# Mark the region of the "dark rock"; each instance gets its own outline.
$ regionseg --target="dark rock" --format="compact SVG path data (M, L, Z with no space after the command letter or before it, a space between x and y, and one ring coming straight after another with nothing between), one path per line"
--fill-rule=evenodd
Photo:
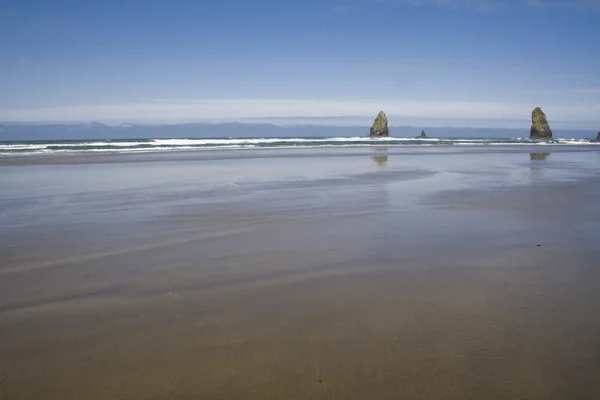
M595 140L596 142L600 142L600 131L599 131Z
M389 137L389 133L387 117L382 110L377 116L371 128L370 127L370 132L369 137Z
M530 139L539 140L552 140L552 132L547 121L546 116L540 107L536 107L532 112L532 125L530 131Z
M425 133L424 131L421 131L420 135L415 138L428 138L428 137Z

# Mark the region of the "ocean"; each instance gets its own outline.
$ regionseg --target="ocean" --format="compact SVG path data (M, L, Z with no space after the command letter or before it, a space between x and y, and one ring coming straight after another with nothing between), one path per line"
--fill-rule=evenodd
M34 141L0 141L0 157L36 155L104 153L134 153L180 151L235 150L263 148L314 148L402 146L479 146L528 145L551 146L600 145L600 143L588 138L558 138L548 142L531 140L524 138L422 138L395 137L371 139L363 137L297 137L293 138L273 137L265 138L192 138L170 139L130 139L96 140L56 140Z

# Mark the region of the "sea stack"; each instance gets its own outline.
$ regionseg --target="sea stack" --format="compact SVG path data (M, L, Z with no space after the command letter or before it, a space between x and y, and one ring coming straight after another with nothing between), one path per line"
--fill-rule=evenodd
M420 134L417 138L427 138L427 137L426 133L422 130Z
M595 140L597 141L595 142L600 142L600 131L599 131Z
M389 137L388 123L387 118L384 112L380 111L375 120L371 128L370 127L370 132L369 137L373 138L376 137Z
M532 125L530 131L530 139L539 140L552 140L552 132L547 121L546 116L540 107L536 107L532 112Z

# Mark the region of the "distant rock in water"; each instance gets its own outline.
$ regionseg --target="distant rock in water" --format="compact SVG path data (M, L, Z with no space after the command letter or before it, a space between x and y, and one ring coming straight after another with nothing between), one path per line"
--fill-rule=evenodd
M600 131L599 131L595 140L596 142L600 142Z
M552 140L552 132L547 121L546 116L540 107L536 107L532 112L532 125L530 131L530 139L541 140Z
M422 130L419 136L415 137L418 138L428 138L428 137L423 130Z
M380 111L375 120L371 128L370 127L370 132L369 137L373 138L374 137L389 137L388 122L387 118L384 112Z

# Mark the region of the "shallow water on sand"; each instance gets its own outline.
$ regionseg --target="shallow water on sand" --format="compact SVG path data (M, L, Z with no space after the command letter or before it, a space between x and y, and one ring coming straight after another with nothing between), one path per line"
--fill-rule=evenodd
M502 149L378 149L245 151L241 154L107 156L99 158L32 159L0 167L0 399L126 398L131 399L203 398L218 399L442 399L592 399L600 396L600 314L596 311L600 300L600 250L596 244L600 229L600 151L585 148L541 153L523 147Z

